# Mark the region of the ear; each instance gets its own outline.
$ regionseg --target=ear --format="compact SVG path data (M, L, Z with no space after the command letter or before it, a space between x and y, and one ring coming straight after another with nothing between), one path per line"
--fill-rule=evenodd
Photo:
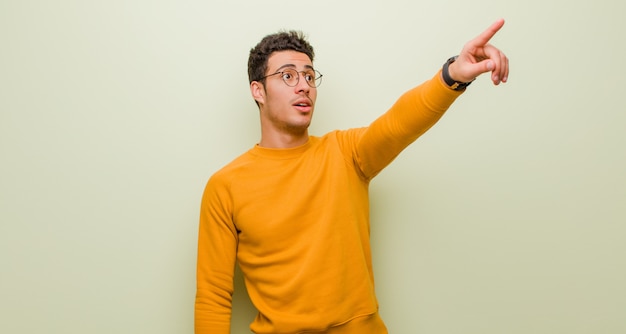
M257 81L253 81L250 85L250 88L251 94L256 102L260 104L264 104L265 103L265 99L266 93L263 85Z

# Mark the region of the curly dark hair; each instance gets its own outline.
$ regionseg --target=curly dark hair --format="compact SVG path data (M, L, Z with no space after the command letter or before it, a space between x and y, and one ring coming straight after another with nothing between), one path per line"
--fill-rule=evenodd
M267 69L267 63L270 56L273 52L288 50L300 52L306 54L312 62L314 58L314 49L308 42L304 34L300 31L292 31L281 31L277 33L265 36L255 47L250 50L248 62L248 70L249 82L258 81L264 76Z

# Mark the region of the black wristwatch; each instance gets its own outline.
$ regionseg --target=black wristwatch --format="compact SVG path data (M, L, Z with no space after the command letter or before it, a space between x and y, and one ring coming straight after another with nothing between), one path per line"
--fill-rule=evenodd
M452 89L456 91L464 91L468 85L469 86L473 81L473 80L469 82L460 82L456 81L450 77L448 67L449 69L449 65L453 63L458 57L459 56L455 56L450 58L444 63L442 70L442 76L445 83Z

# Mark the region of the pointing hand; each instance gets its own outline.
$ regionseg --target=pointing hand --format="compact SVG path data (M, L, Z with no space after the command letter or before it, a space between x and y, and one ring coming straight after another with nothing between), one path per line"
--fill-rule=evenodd
M449 65L449 73L451 78L460 82L470 82L478 76L487 72L491 72L491 80L496 85L502 82L507 82L509 73L509 61L505 54L497 48L487 42L497 33L504 24L504 20L500 19L495 22L486 30L475 38L465 44L456 61Z

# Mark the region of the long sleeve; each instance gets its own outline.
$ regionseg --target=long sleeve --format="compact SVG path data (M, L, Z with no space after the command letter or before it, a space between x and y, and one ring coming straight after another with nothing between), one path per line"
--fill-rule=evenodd
M364 132L356 147L357 162L366 178L372 178L391 162L405 148L435 124L461 93L449 88L443 83L440 70L432 79L410 90L401 96L393 106L384 114L373 122Z
M233 280L238 235L232 220L232 203L224 182L214 177L208 181L202 200L199 229L197 268L197 288L195 306L195 334L229 334L232 308Z

